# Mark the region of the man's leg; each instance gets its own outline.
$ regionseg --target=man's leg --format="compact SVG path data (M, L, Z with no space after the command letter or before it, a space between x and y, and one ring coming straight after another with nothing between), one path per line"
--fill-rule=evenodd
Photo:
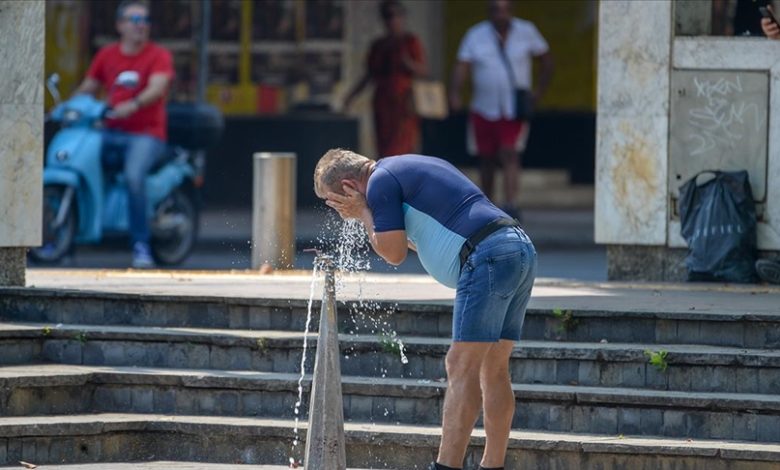
M453 468L461 468L470 439L471 434L481 409L480 367L488 352L495 343L475 342L453 342L446 357L446 367L448 378L448 386L445 396L443 411L442 438L437 463Z
M493 200L494 184L494 178L497 164L495 158L482 156L480 158L480 166L481 188L488 199Z
M499 157L498 153L499 147L499 123L487 120L476 112L472 112L469 117L467 146L470 153L477 156L479 160L480 178L481 189L489 199L493 200L494 186L494 179Z
M509 359L514 346L514 341L501 339L499 343L494 343L484 358L480 370L480 378L484 415L483 419L486 436L486 445L481 464L485 468L500 468L504 466L509 435L515 411L515 398L512 389L509 368Z
M504 177L504 198L505 196L504 207L515 209L517 202L517 194L519 186L520 168L520 163L518 153L512 148L503 148L499 150L499 158L502 164Z
M129 220L131 240L133 245L139 242L148 244L150 239L149 226L146 209L146 178L151 169L161 157L165 143L153 137L144 135L132 135L127 138L127 149L125 155L124 169L129 195Z

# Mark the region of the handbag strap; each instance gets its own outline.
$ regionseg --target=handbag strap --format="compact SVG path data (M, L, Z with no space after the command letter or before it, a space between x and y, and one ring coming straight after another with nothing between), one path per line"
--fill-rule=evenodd
M699 177L703 175L708 175L706 174L713 175L715 180L716 179L724 172L717 170L703 170L696 174L693 178L694 181L696 186L702 186L699 183ZM701 184L706 184L707 183L703 183Z
M511 84L514 88L518 88L516 79L507 55L506 53L505 46L501 44L500 36L496 30L496 45L498 49L502 59L504 65L510 80ZM507 37L508 39L509 32L507 32Z

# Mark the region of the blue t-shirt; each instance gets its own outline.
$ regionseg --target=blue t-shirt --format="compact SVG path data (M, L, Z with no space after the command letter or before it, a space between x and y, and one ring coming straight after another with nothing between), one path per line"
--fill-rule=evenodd
M416 245L419 258L426 271L438 281L449 287L456 288L460 270L459 252L466 239L487 224L499 218L509 216L492 204L479 188L451 164L439 158L417 155L404 155L380 160L368 180L366 198L373 215L375 232L405 230L408 239Z

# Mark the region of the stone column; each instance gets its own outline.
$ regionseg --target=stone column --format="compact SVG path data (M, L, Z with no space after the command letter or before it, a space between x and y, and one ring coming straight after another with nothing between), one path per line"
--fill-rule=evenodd
M666 190L668 155L669 107L672 26L672 3L667 1L650 2L626 0L600 1L599 37L595 228L595 242L607 245L610 279L647 279L657 277L666 256L667 222Z
M39 245L41 240L42 174L43 152L43 78L45 19L44 0L7 0L0 2L0 96L0 285L24 285L25 275L26 247Z

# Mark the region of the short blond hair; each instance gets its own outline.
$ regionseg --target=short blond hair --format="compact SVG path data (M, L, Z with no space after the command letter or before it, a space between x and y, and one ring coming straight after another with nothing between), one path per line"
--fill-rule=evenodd
M314 189L317 196L324 199L327 192L333 190L340 192L340 184L343 179L359 179L364 166L371 161L369 158L346 149L336 148L328 151L323 155L315 167L314 176Z

